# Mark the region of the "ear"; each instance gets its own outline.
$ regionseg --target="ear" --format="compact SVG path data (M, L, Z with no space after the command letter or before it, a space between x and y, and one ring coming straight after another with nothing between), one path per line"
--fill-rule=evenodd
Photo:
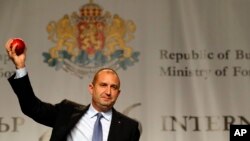
M118 92L118 97L120 95L121 91L120 89Z
M94 87L92 83L91 82L88 86L88 90L91 95L93 94L93 91Z

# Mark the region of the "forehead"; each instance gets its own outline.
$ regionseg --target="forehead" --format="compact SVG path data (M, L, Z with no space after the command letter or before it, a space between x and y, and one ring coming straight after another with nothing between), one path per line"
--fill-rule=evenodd
M111 77L115 79L115 78L118 79L118 75L117 77L116 73L112 72L114 71L108 70L103 70L101 71L97 74L97 78L100 78Z
M95 81L102 81L100 82L107 81L112 81L112 83L116 83L119 84L120 82L119 78L117 74L111 70L104 70L100 71L97 75L97 80Z

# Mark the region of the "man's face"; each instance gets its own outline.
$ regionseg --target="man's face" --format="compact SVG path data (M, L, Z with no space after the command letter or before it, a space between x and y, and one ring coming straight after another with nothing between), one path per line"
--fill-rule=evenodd
M116 101L120 93L120 81L117 75L111 71L109 70L104 70L100 72L99 72L98 76L95 82L95 84L90 84L89 87L89 92L91 93L92 97L92 103L95 109L99 111L100 112L104 112L112 108Z

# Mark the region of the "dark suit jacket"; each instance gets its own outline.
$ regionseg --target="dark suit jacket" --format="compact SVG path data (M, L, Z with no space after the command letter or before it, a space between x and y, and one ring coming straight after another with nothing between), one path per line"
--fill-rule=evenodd
M28 75L18 79L14 79L14 75L8 79L10 84L17 96L21 107L22 112L33 119L37 122L42 124L53 128L51 137L50 141L66 141L67 136L71 131L79 120L89 108L89 104L88 106L81 105L68 100L64 100L57 104L53 105L42 101L36 97L33 91ZM139 124L138 122L118 112L113 108L112 121L111 120L110 131L108 137L108 141L139 141L140 136L139 127L138 129Z

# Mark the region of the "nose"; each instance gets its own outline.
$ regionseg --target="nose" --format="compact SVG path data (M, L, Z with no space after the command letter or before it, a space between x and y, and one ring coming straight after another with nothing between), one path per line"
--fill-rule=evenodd
M111 95L111 87L109 85L106 89L106 93L107 95Z

